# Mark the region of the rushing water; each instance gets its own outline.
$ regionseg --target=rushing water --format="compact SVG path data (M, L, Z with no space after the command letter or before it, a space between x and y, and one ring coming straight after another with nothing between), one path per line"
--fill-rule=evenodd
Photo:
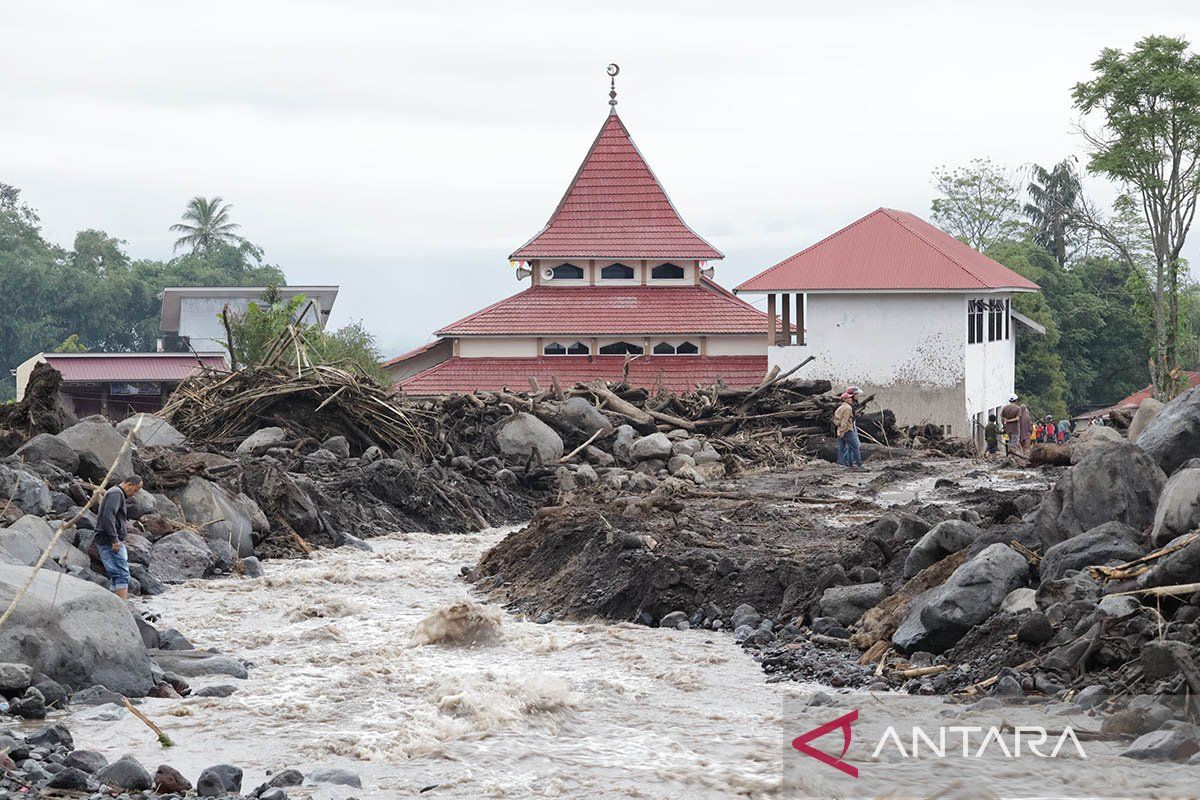
M400 534L373 540L374 554L348 549L318 552L311 560L268 563L265 580L195 581L145 603L198 643L250 659L250 680L196 679L194 685L235 682L239 691L227 699L147 700L142 707L177 743L165 751L132 715L114 722L68 719L78 746L101 750L111 759L130 751L150 769L167 762L194 780L203 767L226 761L244 767L247 792L275 769L338 765L361 774L363 789L327 786L289 790L292 797L581 798L690 798L850 796L988 797L1011 796L1195 796L1190 778L1198 770L1117 759L1115 743L1087 743L1089 758L999 764L976 761L905 762L887 753L877 760L870 753L887 723L906 716L946 725L947 709L933 700L888 696L889 707L865 693L843 696L844 708L803 711L811 686L766 683L757 665L726 636L702 631L679 632L600 623L537 625L478 602L457 575L506 532L498 530L463 536ZM790 738L855 706L863 709L847 759L870 769L890 763L910 789L843 791L831 768L790 751ZM1017 791L990 787L998 773ZM1081 723L1069 716L1056 716L1050 727Z

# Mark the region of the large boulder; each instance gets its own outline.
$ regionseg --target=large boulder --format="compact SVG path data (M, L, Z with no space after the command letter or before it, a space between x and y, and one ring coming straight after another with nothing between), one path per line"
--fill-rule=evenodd
M85 418L76 424L61 431L58 436L75 451L82 461L86 458L103 466L106 470L115 464L114 478L120 480L133 474L130 448L124 448L125 439L104 416L94 415Z
M1099 525L1084 533L1054 544L1045 551L1039 565L1041 583L1061 579L1068 570L1081 570L1090 566L1102 566L1114 561L1123 563L1141 557L1146 551L1141 533L1133 528L1121 522L1112 521Z
M1160 546L1180 535L1200 527L1200 460L1195 460L1173 473L1167 481L1159 498L1154 520L1151 541L1156 546Z
M1102 425L1091 425L1071 439L1071 464L1077 464L1092 453L1105 448L1126 442L1125 438L1116 429Z
M31 566L36 563L53 539L55 531L43 518L31 515L25 515L18 519L10 526L0 530L0 560L13 564ZM64 533L55 544L51 552L50 559L64 569L71 567L86 568L90 566L90 560L86 554L70 544L70 537Z
M882 583L876 582L856 585L836 586L825 589L820 600L820 608L823 616L832 617L844 626L854 623L868 610L884 599L886 591Z
M15 454L21 458L27 463L34 464L41 462L49 463L69 473L74 473L79 463L79 458L74 449L58 436L47 433L41 433L34 437L17 449Z
M235 548L241 557L254 555L253 538L254 523L247 511L245 503L218 485L199 477L192 477L178 496L178 503L186 521L199 526L202 534L207 538L225 540Z
M1148 455L1136 446L1123 443L1095 450L1082 461L1062 475L1051 492L1039 506L1034 522L1037 536L1045 548L1110 521L1118 521L1140 530L1150 526L1154 519L1158 500L1167 477Z
M135 432L135 440L146 446L155 447L175 446L184 444L186 438L166 420L153 414L145 413L137 413L118 423L115 428L122 436L126 436L131 431Z
M962 520L950 519L937 524L924 535L910 551L904 563L903 578L908 579L945 557L970 546L981 535L981 530L976 526Z
M914 601L906 618L893 638L893 644L907 652L918 649L939 653L949 649L972 627L982 622L996 612L1010 592L1026 583L1028 575L1028 564L1025 558L1007 545L998 543L989 546L958 568L946 583Z
M27 592L0 631L0 661L23 663L61 683L76 687L84 687L99 684L128 696L144 696L154 685L151 662L138 629L126 604L110 592L87 581L39 569ZM29 567L0 564L0 607L7 607L30 576Z
M0 504L6 504L10 499L26 513L41 516L50 512L52 508L52 499L49 489L43 479L35 473L23 468L16 468L0 463ZM4 506L0 505L0 511Z
M152 547L150 561L150 572L155 578L164 583L179 583L187 580L204 577L212 568L217 560L203 537L189 531L178 531L161 538Z
M287 434L282 428L273 426L259 429L244 439L236 448L236 452L240 454L248 454L259 448L281 443L287 439Z
M1151 397L1143 400L1139 405L1130 423L1127 433L1128 440L1133 443L1137 443L1139 437L1149 424L1161 411L1164 407L1163 402Z
M609 420L593 404L583 397L570 397L560 405L559 414L565 422L589 435L612 428Z
M1189 389L1168 402L1143 429L1136 443L1151 456L1167 474L1171 474L1193 457L1200 455L1200 386Z
M502 453L511 461L522 463L530 459L532 453L534 460L547 464L557 463L563 454L563 442L560 436L547 424L531 414L519 412L498 423L496 431L496 439Z

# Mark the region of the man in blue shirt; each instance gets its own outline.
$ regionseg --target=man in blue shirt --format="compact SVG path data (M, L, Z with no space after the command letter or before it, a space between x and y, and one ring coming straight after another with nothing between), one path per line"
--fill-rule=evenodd
M100 504L94 542L110 582L110 590L123 600L128 598L129 576L128 556L125 540L127 536L127 498L131 497L141 489L143 482L141 477L134 475L106 491Z

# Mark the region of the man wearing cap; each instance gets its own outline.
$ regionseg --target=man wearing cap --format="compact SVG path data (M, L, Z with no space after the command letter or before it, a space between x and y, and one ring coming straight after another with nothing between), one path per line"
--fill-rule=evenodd
M838 463L852 469L863 465L860 443L855 421L855 408L862 391L856 386L850 386L841 394L842 404L834 411L834 420L838 445Z
M1019 397L1015 394L1010 397L1009 402L1001 411L1001 423L1007 438L1007 451L1012 452L1021 452L1020 438L1021 428L1021 407L1018 403Z

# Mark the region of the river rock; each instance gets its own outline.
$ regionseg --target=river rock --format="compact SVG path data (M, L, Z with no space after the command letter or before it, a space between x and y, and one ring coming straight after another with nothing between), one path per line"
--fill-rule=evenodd
M53 539L55 531L43 518L31 515L24 515L7 528L0 529L0 559L12 564L31 566L36 563ZM89 568L91 562L87 555L70 544L68 539L64 534L54 545L51 551L51 559L62 568L74 567L80 569Z
M318 767L310 772L307 777L308 785L327 784L343 785L361 788L361 780L357 774L344 769L332 767Z
M239 454L248 454L258 448L278 444L287 440L287 433L280 427L272 426L262 428L249 435L238 445L235 452Z
M101 684L130 697L142 697L154 684L151 673L150 660L137 627L124 601L93 583L39 569L28 591L0 632L0 660L24 663L55 680L71 686L88 686ZM7 607L29 576L29 567L0 565L0 606Z
M702 440L691 438L687 438L679 441L675 441L672 447L672 455L693 457L702 450L705 444Z
M257 557L252 556L240 560L242 575L247 578L260 578L264 576L264 571L261 562Z
M717 463L721 461L721 457L718 451L706 441L701 448L693 457L693 458L699 468L705 465Z
M227 541L208 539L206 543L213 557L212 569L224 573L230 572L239 560L237 553Z
M152 575L147 566L136 562L130 562L129 567L130 575L133 580L137 582L141 595L153 596L160 595L165 592L165 587L162 582Z
M1097 450L1061 476L1052 491L1038 507L1034 521L1036 533L1045 548L1088 531L1105 522L1118 521L1140 530L1150 526L1153 522L1159 496L1166 482L1166 476L1148 455L1136 446L1123 443Z
M976 526L961 520L951 519L939 523L925 533L909 553L904 563L903 577L908 580L922 570L945 557L968 547L979 537L981 530Z
M190 531L178 531L162 538L155 542L152 548L150 569L153 576L164 583L170 584L203 577L211 570L216 560L205 539Z
M13 700L10 705L10 714L27 719L44 719L46 715L46 707L45 698L38 689L31 686L18 698Z
M29 464L48 463L68 473L75 473L79 463L79 457L72 447L59 437L48 433L41 433L31 439L16 450L15 454Z
M240 679L246 679L248 675L245 665L234 657L208 651L192 650L173 651L159 650L151 654L154 661L162 670L175 673L186 678L217 674L226 675Z
M152 543L145 537L133 531L129 531L125 541L128 560L131 564L136 563L149 566L152 555Z
M674 611L663 616L659 623L659 627L684 630L688 629L690 625L687 614L682 611Z
M303 774L298 770L289 768L281 771L272 776L267 782L269 787L282 787L284 788L302 785L304 778Z
M151 789L153 784L150 775L142 765L130 755L126 755L102 768L96 772L95 777L100 783L135 791L142 791Z
M631 457L636 461L660 460L665 462L671 456L673 444L670 438L660 431L643 437L634 442L630 451Z
M1147 425L1138 437L1137 444L1151 456L1167 474L1171 474L1192 458L1200 454L1200 387L1193 387L1169 401Z
M676 475L679 471L685 467L690 468L694 470L695 466L695 461L690 456L684 455L673 455L667 463L667 469L672 475Z
M183 794L192 789L192 784L179 771L166 764L158 766L153 778L155 791L161 794Z
M1130 423L1127 433L1128 441L1136 444L1141 434L1149 424L1161 411L1165 404L1153 397L1149 397L1141 401Z
M89 784L89 775L82 770L71 767L65 767L51 777L46 784L46 789L63 790L78 792L87 792Z
M33 684L33 671L31 667L22 663L0 663L0 694L11 696L19 695Z
M740 604L733 612L730 619L731 627L735 630L740 627L745 626L752 628L756 628L763 618L752 605L746 604Z
M882 601L886 594L883 583L873 583L854 585L836 586L825 589L820 599L820 607L823 615L834 618L843 625L849 625L857 621L866 611Z
M1053 581L1063 577L1068 570L1081 570L1090 566L1103 566L1113 561L1126 562L1140 557L1148 550L1143 544L1143 537L1137 530L1121 522L1114 521L1101 524L1080 535L1058 542L1046 550L1039 565L1040 578L1042 582Z
M1006 613L1015 614L1020 614L1037 609L1036 596L1036 590L1028 587L1021 587L1014 590L1007 595L1001 604L1000 610Z
M91 750L74 750L66 756L63 763L68 767L79 769L89 774L93 774L109 764L107 758L99 752Z
M556 463L563 456L563 442L560 436L544 422L531 414L518 412L497 424L496 435L497 443L505 457L511 462L525 463L533 453L534 460L546 464Z
M1194 736L1188 732L1178 729L1160 729L1143 735L1136 739L1121 752L1120 756L1142 760L1183 760L1196 753L1200 748Z
M24 513L41 517L51 511L53 504L49 488L41 477L28 469L11 467L5 464L0 464L0 503L7 505L10 498Z
M85 458L89 458L103 467L106 471L115 464L113 475L116 480L123 479L133 474L130 448L124 448L125 440L104 416L94 415L85 418L74 425L65 429L58 434L59 438L74 450L82 463Z
M1159 547L1178 536L1200 527L1200 458L1191 461L1173 473L1166 483L1160 496L1154 520L1151 541L1155 547Z
M121 421L115 426L116 430L120 435L125 436L131 431L135 431L135 441L150 447L165 447L181 445L185 443L185 437L167 421L161 417L148 413L137 413Z
M593 404L583 397L570 397L559 406L559 414L565 422L582 431L589 436L597 432L610 429L611 425L606 417Z
M1114 445L1119 445L1126 442L1125 438L1113 428L1101 425L1090 425L1071 439L1071 464L1078 464L1090 454Z
M327 438L321 445L323 449L333 454L339 459L346 459L350 457L351 453L349 442L345 436L338 435Z
M218 796L225 793L236 794L240 793L243 776L243 769L229 764L220 764L205 769L197 782L197 789L199 796ZM206 782L206 776L216 776L218 787L224 791L212 795L206 795L202 789Z
M919 649L939 654L952 646L973 626L985 620L998 610L1002 602L1010 592L1024 584L1028 575L1028 564L1023 556L1004 544L997 543L987 547L957 569L943 585L932 590L922 603L914 601L901 628L906 629L902 641L892 638L898 648L903 644L906 652ZM905 627L916 614L919 623Z
M186 521L199 525L205 525L201 532L205 538L223 540L231 544L242 557L254 555L253 542L253 523L244 502L235 497L218 485L199 477L192 477L179 495L179 504Z
M156 513L157 502L152 494L143 488L138 490L132 497L128 497L126 501L127 511L127 515L130 520L137 520L149 515Z

